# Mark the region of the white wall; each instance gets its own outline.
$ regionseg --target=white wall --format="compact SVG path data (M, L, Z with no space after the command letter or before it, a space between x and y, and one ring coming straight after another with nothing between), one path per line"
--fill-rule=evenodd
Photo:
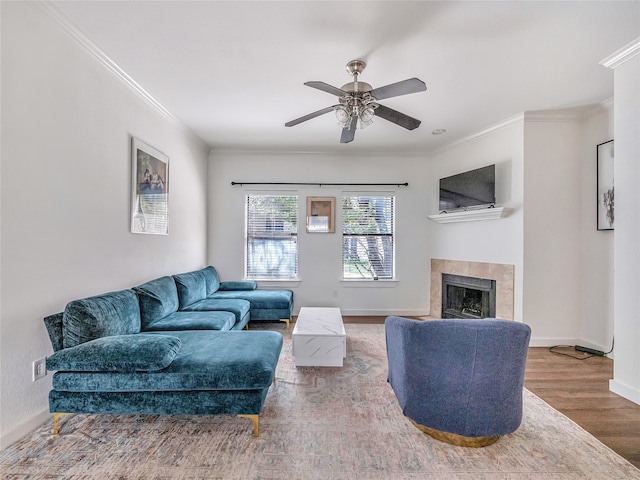
M206 258L206 212L208 148L191 133L167 120L66 35L47 14L25 2L1 2L2 91L1 200L1 264L0 445L4 447L46 419L51 376L32 383L31 362L52 352L42 317L61 311L69 300L107 291L127 288L159 276L204 266ZM130 136L138 137L170 156L170 232L168 236L136 235L129 233L131 168L130 163Z
M496 164L496 203L505 207L509 214L500 219L494 220L441 224L429 223L429 258L438 258L456 260L507 264L514 265L514 320L523 321L522 302L523 280L523 217L524 213L523 190L523 123L522 116L509 120L478 135L435 154L431 160L429 179L429 214L438 213L438 184L439 178L459 173L491 164Z
M425 315L429 309L428 303L430 258L427 237L427 203L433 183L427 174L429 159L425 157L373 156L364 157L332 154L211 152L209 173L209 262L216 267L223 281L242 278L244 266L244 204L247 191L283 191L283 187L253 186L232 186L230 182L250 182L409 183L409 187L371 187L291 186L285 188L299 195L300 208L299 239L299 283L258 282L261 288L285 286L294 290L294 313L304 306L339 306L345 315ZM341 260L342 250L340 204L342 193L349 191L392 191L396 193L396 275L399 282L341 282ZM306 196L336 196L336 232L326 234L305 232Z
M536 114L525 118L524 153L525 157L524 176L524 199L526 206L524 225L524 320L532 326L532 336L541 344L574 344L579 330L581 305L580 292L580 279L581 183L581 124L575 119L555 119L552 112L547 115Z
M614 308L615 356L614 371L614 378L610 383L611 390L635 402L640 404L640 287L640 190L638 186L640 182L640 37L620 52L621 58L617 59L615 55L606 65L614 69L614 108L615 170L614 174L615 194L614 279L615 285Z
M582 200L580 229L581 267L580 275L581 281L581 289L579 294L581 311L578 336L580 344L606 352L610 351L613 335L614 322L613 311L614 287L613 277L614 273L614 230L598 231L596 219L598 199L596 195L597 175L596 167L597 161L596 146L613 138L613 100L602 105L584 119L583 126L583 136L581 160L581 196Z

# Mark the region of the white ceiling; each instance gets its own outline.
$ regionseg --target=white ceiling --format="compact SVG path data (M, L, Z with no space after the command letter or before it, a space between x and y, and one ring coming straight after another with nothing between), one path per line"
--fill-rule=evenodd
M523 112L567 108L596 104L613 97L613 72L598 63L640 35L640 1L501 2L413 1L289 1L54 1L55 5L98 47L162 105L214 149L281 149L305 151L384 152L429 152ZM380 103L423 121L419 128L411 132L377 117L371 127L357 132L354 143L339 144L340 129L332 112L287 129L285 122L336 103L333 95L302 85L305 81L318 80L339 87L351 80L344 67L352 59L364 59L368 64L360 80L371 84L374 88L416 76L426 83L428 91L385 100ZM433 136L433 129L446 128L445 135Z

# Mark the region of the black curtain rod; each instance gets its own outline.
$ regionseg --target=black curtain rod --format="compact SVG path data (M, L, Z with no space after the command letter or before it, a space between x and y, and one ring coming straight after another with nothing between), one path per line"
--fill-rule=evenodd
M342 183L298 182L236 182L232 181L230 185L316 185L321 187L324 186L399 186L408 186L408 182L400 183Z

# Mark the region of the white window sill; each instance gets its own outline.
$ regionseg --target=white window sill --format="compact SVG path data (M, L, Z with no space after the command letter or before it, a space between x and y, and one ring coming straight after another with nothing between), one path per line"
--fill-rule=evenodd
M296 278L294 279L245 279L248 280L252 280L256 281L259 286L276 286L279 288L283 288L287 286L296 287L301 283L301 278Z
M399 283L397 279L385 279L373 280L351 279L341 279L340 282L344 287L349 288L394 288Z

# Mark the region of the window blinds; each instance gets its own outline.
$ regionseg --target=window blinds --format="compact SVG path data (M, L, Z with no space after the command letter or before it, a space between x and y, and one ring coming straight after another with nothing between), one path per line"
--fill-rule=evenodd
M298 197L294 195L272 195L252 194L247 196L246 213L246 277L256 279L289 279L297 277L298 257L297 239L298 223Z
M394 204L395 197L391 195L350 195L342 198L343 244L343 279L391 279L394 275Z

